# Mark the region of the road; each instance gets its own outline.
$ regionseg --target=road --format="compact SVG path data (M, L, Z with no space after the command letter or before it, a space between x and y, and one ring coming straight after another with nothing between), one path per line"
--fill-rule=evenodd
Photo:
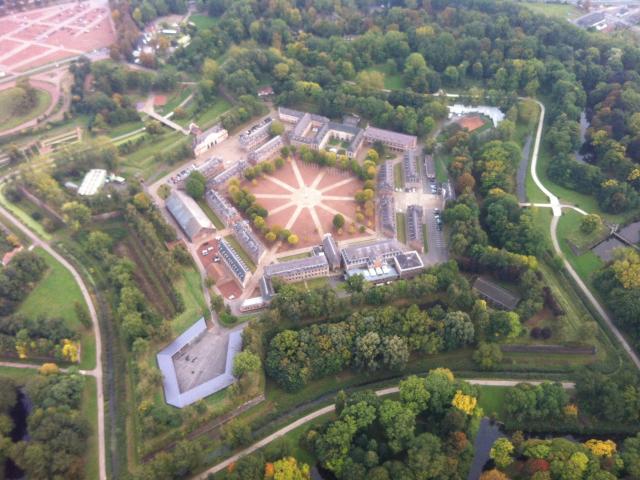
M104 407L103 375L102 360L102 342L97 313L93 300L82 278L75 268L47 242L38 237L18 220L11 212L0 206L0 214L6 218L17 228L27 236L34 245L42 248L53 257L69 271L78 285L89 310L94 332L96 344L96 367L92 370L81 372L95 378L97 389L98 436L99 452L99 476L100 480L106 480L106 461ZM0 365L21 368L39 368L36 366L28 366L20 363L2 362Z
M262 448L277 439L285 435L293 430L335 410L335 405L331 404L317 410L291 423L270 435L255 443L205 471L193 478L199 480L205 480L208 476L219 472L246 456ZM471 379L466 381L473 385L511 387L524 382L520 380ZM374 391L378 397L399 393L399 387L390 387ZM561 382L564 389L573 389L576 385L572 382ZM540 384L544 380L526 381L526 383L535 385Z

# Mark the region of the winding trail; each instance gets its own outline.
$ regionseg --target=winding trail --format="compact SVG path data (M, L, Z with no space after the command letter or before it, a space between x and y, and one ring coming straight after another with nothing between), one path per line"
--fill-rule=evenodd
M285 435L293 430L335 410L335 404L330 404L306 415L253 444L214 466L192 478L199 480L206 480L209 475L217 473L223 470L240 459L262 448L277 439ZM521 383L528 383L536 386L544 381L542 380L527 381L523 380L503 380L481 379L463 379L473 385L511 387ZM381 389L374 392L380 397L400 392L398 386ZM571 382L561 382L563 389L571 389L575 388L575 383Z
M88 289L82 278L75 268L47 242L42 240L23 224L8 210L0 205L0 214L6 218L26 236L30 239L34 246L39 246L52 256L70 272L81 291L90 314L96 342L96 367L92 370L80 371L85 375L94 377L96 381L98 429L96 433L98 438L98 445L99 479L107 480L106 466L105 429L102 354L102 341L96 308ZM3 362L0 365L18 368L39 368L38 366L19 363Z

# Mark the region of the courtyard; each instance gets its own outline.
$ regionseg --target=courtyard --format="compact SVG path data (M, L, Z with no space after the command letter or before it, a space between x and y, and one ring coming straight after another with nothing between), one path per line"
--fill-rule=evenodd
M295 248L318 245L325 233L331 232L340 240L374 235L373 223L364 227L364 232L360 232L360 224L356 223L357 204L354 199L355 193L362 188L362 182L350 173L333 168L312 165L293 159L272 174L264 176L256 182L247 184L247 188L256 198L258 203L269 212L266 222L270 228L277 226L287 229L299 237L299 241ZM339 235L334 230L333 219L336 214L341 214L345 220L345 226ZM355 232L349 233L349 228L352 224L356 224ZM281 250L294 247L287 245L282 245Z

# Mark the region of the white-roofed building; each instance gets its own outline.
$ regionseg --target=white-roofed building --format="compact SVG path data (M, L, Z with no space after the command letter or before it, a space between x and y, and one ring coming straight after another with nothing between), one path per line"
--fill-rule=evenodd
M78 190L78 194L84 196L92 196L96 194L104 185L107 179L107 171L103 169L90 169L84 177L82 182Z

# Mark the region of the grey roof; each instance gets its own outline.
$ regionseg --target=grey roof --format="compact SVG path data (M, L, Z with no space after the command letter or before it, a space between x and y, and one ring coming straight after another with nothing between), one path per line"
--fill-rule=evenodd
M395 187L394 178L394 170L392 162L389 159L380 166L378 174L378 192L393 192Z
M405 184L413 184L420 183L420 179L416 163L416 154L415 150L409 150L404 153L403 162L403 172Z
M322 242L324 254L331 268L334 269L339 267L341 262L340 256L340 252L334 238L331 233L328 233L323 236Z
M423 213L423 208L418 205L409 205L407 208L406 217L407 239L410 241L422 241L423 237L422 225Z
M266 117L256 124L251 127L240 135L239 140L240 144L244 146L249 146L254 145L269 136L270 127L273 121L271 117Z
M234 356L242 350L242 330L233 331L229 335L224 373L185 391L180 391L175 367L173 359L174 355L206 332L206 324L204 318L201 318L171 343L157 354L157 362L163 376L163 385L166 402L171 405L182 408L225 388L232 384L235 379L232 374Z
M246 264L232 246L225 240L221 239L219 243L219 251L224 261L241 283L244 283L246 277L250 274L250 270Z
M605 262L608 262L614 259L614 253L615 249L620 248L624 248L628 246L616 237L610 237L610 238L599 244L592 249L593 252Z
M245 220L236 222L233 226L233 232L235 237L254 262L258 262L265 250L265 248L261 241L256 237L248 221Z
M222 172L212 179L208 184L214 186L218 186L223 184L227 182L227 181L243 172L248 166L247 161L241 160L235 164Z
M256 162L256 163L266 159L272 155L280 149L284 144L282 137L279 135L277 135L264 144L259 147L255 150L249 153L248 157L249 161Z
M605 14L602 12L594 12L581 17L576 22L579 26L586 27L590 27L600 22L605 19Z
M194 199L179 191L173 191L169 197L165 200L165 205L189 239L191 240L196 236L204 229L215 230L214 226L195 201Z
M407 271L424 268L424 264L419 254L415 251L409 251L411 252L401 253L395 256L394 259L398 271Z
M261 295L265 301L270 301L275 294L271 280L266 276L262 276L259 282L259 286Z
M207 137L212 133L218 132L224 130L224 129L220 124L216 124L208 129L197 135L196 134L195 140L195 144L199 144L206 140Z
M299 259L295 259L288 261L265 266L264 269L264 276L271 277L286 276L292 273L300 271L313 270L324 266L328 266L327 258L323 255L313 256Z
M284 107L280 107L279 106L278 111L279 116L283 115L297 117L298 119L302 118L305 114L304 112Z
M489 280L483 277L478 277L473 285L473 289L477 291L482 296L487 298L492 302L508 310L512 310L516 307L520 300L519 296L512 293Z
M417 141L417 137L412 135L408 135L392 131L368 126L365 131L365 136L370 142L380 141L383 143L397 145L404 149L412 149L416 147Z
M208 189L206 195L206 202L213 211L222 221L227 227L234 220L240 216L236 208L219 192L213 189Z
M628 242L629 244L634 245L640 242L640 222L635 222L626 226L617 232L620 237L624 240Z
M380 220L380 224L383 229L395 235L397 226L396 223L396 219L395 204L393 196L384 196L378 200L378 208Z
M389 260L403 251L399 243L391 239L386 240L380 240L359 245L351 245L342 249L342 256L346 267L372 264L377 260Z

